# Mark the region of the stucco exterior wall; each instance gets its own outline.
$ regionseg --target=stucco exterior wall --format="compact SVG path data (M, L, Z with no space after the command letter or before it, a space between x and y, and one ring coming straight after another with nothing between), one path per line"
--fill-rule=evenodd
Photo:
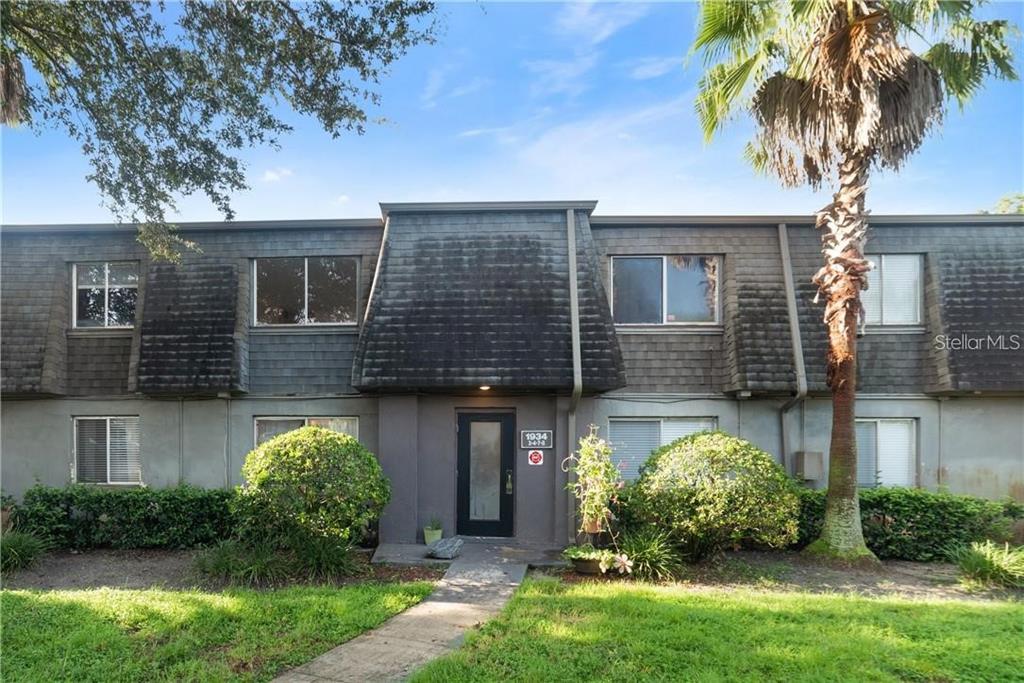
M5 400L0 407L0 459L3 491L18 496L35 483L60 487L71 481L74 464L74 417L139 415L142 476L145 486L164 487L183 483L212 488L242 484L241 469L246 455L254 446L254 418L258 416L353 416L359 418L359 438L372 452L378 448L377 403L376 398L332 398L322 399L292 398L165 400L131 398L103 400L73 399Z
M565 428L565 418L555 397L422 396L385 396L380 399L381 463L392 482L392 501L381 520L381 537L394 542L422 542L422 527L434 517L441 519L445 535L453 535L456 528L457 483L456 476L457 445L456 416L461 412L510 412L515 415L514 494L514 537L522 541L548 543L566 537L565 503L557 500L564 496L565 474L559 466L566 453L563 435L561 445L558 438ZM533 466L526 463L527 450L519 448L519 432L525 429L548 429L554 432L556 448L546 450L543 465Z

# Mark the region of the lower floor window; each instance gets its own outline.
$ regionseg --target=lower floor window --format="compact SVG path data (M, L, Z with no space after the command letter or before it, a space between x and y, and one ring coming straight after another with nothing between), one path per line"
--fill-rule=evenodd
M704 417L700 418L654 418L632 419L609 419L608 441L613 449L612 458L619 468L624 479L631 480L638 476L639 470L654 449L683 437L697 432L716 429L717 423L715 418Z
M255 421L255 445L259 445L276 436L306 426L320 426L341 433L350 435L358 439L358 418L354 417L257 417Z
M858 456L857 463L858 485L866 487L883 486L904 486L911 487L916 485L916 421L912 419L857 419L856 424L856 432Z
M138 484L142 483L140 459L139 417L75 417L75 444L76 478L77 482L108 484Z

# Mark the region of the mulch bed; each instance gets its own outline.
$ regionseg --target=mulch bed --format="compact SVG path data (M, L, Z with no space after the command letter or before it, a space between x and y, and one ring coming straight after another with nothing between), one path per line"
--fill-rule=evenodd
M129 589L161 588L170 589L223 589L225 585L199 575L193 567L197 550L117 550L98 549L81 552L59 551L47 553L33 566L2 577L2 588L9 589L78 590L106 587ZM359 552L356 559L360 567L359 574L336 581L336 585L348 585L366 582L436 581L444 574L445 568L434 566L399 566L370 564L370 552Z
M869 596L898 596L926 599L1024 600L1024 590L1000 589L970 589L958 583L956 566L946 563L929 563L898 561L884 561L877 569L827 567L796 552L739 551L727 553L716 560L686 566L675 584L698 590L724 588L749 588L771 590L835 593L849 592ZM624 580L617 574L598 576L583 575L567 570L542 572L557 576L567 584Z

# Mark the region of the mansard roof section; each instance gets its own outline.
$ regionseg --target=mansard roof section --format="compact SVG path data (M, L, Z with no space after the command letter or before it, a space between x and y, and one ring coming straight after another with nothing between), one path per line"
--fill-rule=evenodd
M623 366L586 219L594 203L530 203L518 204L382 205L388 223L376 282L356 352L352 383L358 389L387 391L474 388L483 385L516 390L571 390L573 382L567 226L567 210L575 210L583 381L584 391L602 391L624 386Z
M239 286L239 266L234 260L190 260L182 265L150 264L146 274L136 386L138 391L152 395L214 395L247 390L245 366L247 362L247 325L243 307L248 298Z

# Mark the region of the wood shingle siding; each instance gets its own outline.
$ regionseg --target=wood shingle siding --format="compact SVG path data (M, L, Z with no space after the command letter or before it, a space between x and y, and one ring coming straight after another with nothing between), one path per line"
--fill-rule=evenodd
M390 214L387 242L369 315L360 336L353 373L353 386L362 390L466 388L484 385L517 389L571 389L573 381L568 279L566 212L561 210L394 213ZM578 211L576 226L583 382L584 390L603 391L624 385L621 356L611 324L606 295L598 277L586 215Z

